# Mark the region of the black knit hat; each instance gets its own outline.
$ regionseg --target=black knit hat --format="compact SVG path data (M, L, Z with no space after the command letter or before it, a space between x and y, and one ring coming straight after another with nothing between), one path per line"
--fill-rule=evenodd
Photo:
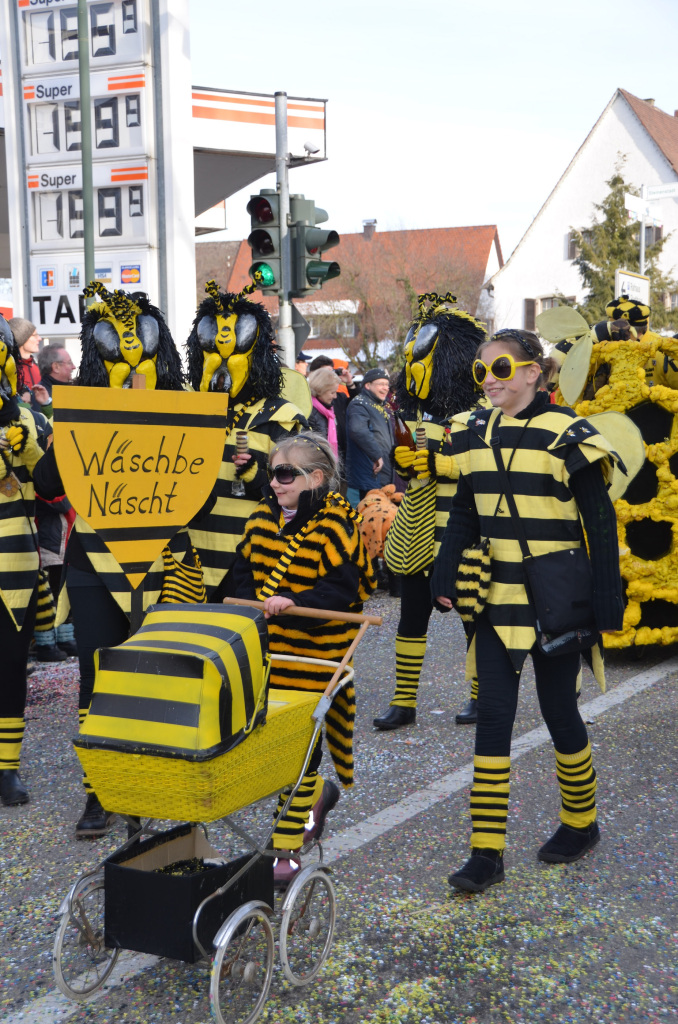
M365 373L362 383L364 384L373 382L377 380L384 379L388 380L389 376L388 372L379 368L372 368Z

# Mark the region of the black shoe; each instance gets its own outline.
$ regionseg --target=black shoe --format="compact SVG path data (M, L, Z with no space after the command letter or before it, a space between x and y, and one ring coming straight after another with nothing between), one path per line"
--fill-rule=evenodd
M37 645L36 643L30 655L37 661L44 662L59 662L67 660L68 655L61 650L56 644L48 645Z
M75 834L77 838L98 837L107 833L110 829L115 815L104 810L95 793L88 793L85 809L75 828Z
M455 717L456 724L475 724L477 721L477 700L474 698L470 698L468 702L461 712L457 713Z
M538 851L538 860L549 863L573 863L582 857L600 841L600 832L598 824L594 821L590 826L581 829L561 824L554 834Z
M492 885L504 881L505 875L503 860L503 854L494 849L480 848L473 848L471 857L461 869L448 877L448 881L451 886L460 890L470 892L480 892Z
M416 724L416 710L415 708L392 705L384 715L373 720L373 724L378 730L385 731L393 730L402 726Z
M68 657L77 657L78 651L76 643L71 640L67 640L69 641L57 642L57 647Z
M324 780L323 788L319 798L314 805L312 809L313 823L310 828L307 824L304 835L304 844L312 840L312 839L319 840L323 833L326 818L328 814L336 805L340 797L340 789L335 783L329 780Z
M0 798L4 806L13 806L28 803L30 799L29 794L22 782L17 770L7 769L0 771Z

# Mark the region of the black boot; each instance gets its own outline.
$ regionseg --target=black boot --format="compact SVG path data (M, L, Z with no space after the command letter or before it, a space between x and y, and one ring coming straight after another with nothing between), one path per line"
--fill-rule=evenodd
M28 803L30 799L28 792L21 780L17 770L8 769L0 771L0 798L4 806L13 806Z
M457 724L475 724L477 721L477 700L471 697L462 711L456 714L455 720Z
M473 848L471 857L461 869L448 877L448 881L451 886L460 890L470 892L480 892L492 885L502 882L505 877L503 861L503 854L494 849L480 848Z
M47 645L39 645L35 644L31 652L32 659L42 662L59 662L67 660L68 655L55 644Z
M600 841L600 833L598 824L594 821L591 825L582 829L561 824L555 833L538 851L538 860L549 863L571 863L581 858Z
M77 657L78 651L76 643L70 639L65 641L58 641L56 647L68 657Z
M115 815L105 811L94 792L88 793L84 811L75 827L76 838L98 837L107 833L110 829Z
M416 723L416 709L411 707L405 707L394 705L389 707L388 711L382 716L374 719L373 724L378 730L385 731L393 730L403 726Z

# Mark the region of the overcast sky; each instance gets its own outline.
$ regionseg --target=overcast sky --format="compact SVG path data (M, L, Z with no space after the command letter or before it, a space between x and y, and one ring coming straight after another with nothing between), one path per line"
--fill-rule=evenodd
M227 0L191 0L191 44L194 84L327 99L328 162L290 172L291 192L302 192L330 213L329 226L341 232L361 232L363 218L377 218L379 230L497 223L506 259L618 86L642 98L652 97L669 114L678 108L678 77L675 70L678 45L678 0L472 0L333 0L285 0L247 5ZM249 193L275 184L273 175L227 200L228 232L205 237L243 238L250 230L245 207Z

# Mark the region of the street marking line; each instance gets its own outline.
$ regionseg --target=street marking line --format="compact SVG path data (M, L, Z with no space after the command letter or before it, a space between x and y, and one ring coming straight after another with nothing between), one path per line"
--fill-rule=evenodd
M362 847L469 785L472 779L473 767L471 763L443 777L432 784L387 807L358 825L340 832L323 845L324 863L332 863ZM601 714L635 696L678 670L678 656L654 668L633 676L607 693L596 698L581 707L580 711L584 719ZM27 1004L23 1008L1 1020L0 1024L61 1024L80 1010L83 1004L72 1002L56 990ZM160 962L161 958L147 954L132 954L128 956L122 953L107 983L86 1002L91 1003L97 1001L128 980ZM545 726L541 726L517 738L511 745L511 758L512 762L551 740Z
M473 774L473 762L457 770L366 819L358 825L340 832L323 845L324 862L331 863L351 853L386 833L396 826L427 810L450 795L458 792L471 783ZM672 658L658 666L633 676L613 689L582 706L579 711L584 719L598 715L638 694L660 680L678 671L678 658ZM512 762L549 741L550 737L545 725L532 730L513 741L511 745L511 758Z

